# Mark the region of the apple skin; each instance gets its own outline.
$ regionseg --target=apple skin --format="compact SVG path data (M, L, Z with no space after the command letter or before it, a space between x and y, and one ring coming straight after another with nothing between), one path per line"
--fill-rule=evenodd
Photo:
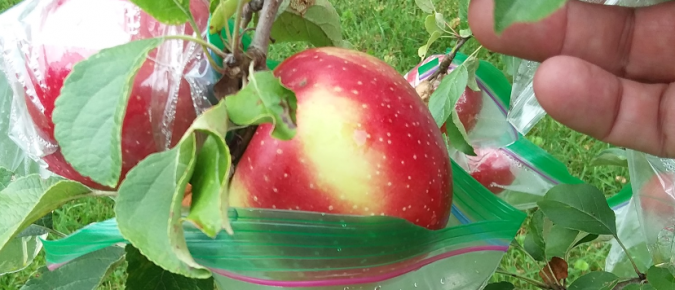
M383 215L403 218L417 225L431 229L444 228L450 215L453 185L450 159L440 131L427 108L415 91L397 71L381 60L362 52L332 47L325 47L305 50L286 59L274 71L284 85L297 94L297 133L291 141L281 141L270 136L271 124L260 125L236 168L231 184L231 207L270 208L356 215Z
M502 151L496 148L475 148L474 152L475 152L477 156L466 156L468 160L468 171L470 175L494 194L501 194L505 189L499 186L509 185L515 180L515 176L511 168L512 166L512 162L509 157L505 155Z
M189 24L183 29L162 24L127 0L64 0L54 2L47 8L34 36L26 59L36 59L33 63L25 62L29 78L24 87L27 108L39 135L52 148L42 158L47 164L50 171L65 178L78 181L92 188L104 190L111 189L79 174L64 158L54 137L54 126L52 119L54 104L59 95L64 81L76 63L83 60L102 49L136 40L165 35L171 29L190 35L194 32ZM122 129L122 167L120 184L128 171L148 155L174 146L198 115L191 94L191 89L185 78L171 80L172 68L158 64L153 60L146 60L135 77ZM188 42L182 41L184 51L179 54L173 40L173 53L160 55L160 61L184 62L184 73L200 65L197 55L201 50L188 54ZM201 30L206 29L209 13L207 1L191 1L191 10ZM168 106L175 110L174 118L165 118ZM149 59L157 57L158 49L149 52ZM174 105L166 104L172 98L176 98ZM166 42L160 49L167 50ZM164 132L170 131L171 137Z

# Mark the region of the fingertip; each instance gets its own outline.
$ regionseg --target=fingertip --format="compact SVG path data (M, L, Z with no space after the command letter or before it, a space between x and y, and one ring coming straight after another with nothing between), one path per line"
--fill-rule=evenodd
M567 56L556 56L548 59L541 64L534 76L533 87L537 100L541 106L552 118L576 131L598 138L604 137L608 132L616 115L615 109L620 93L620 82L615 76L596 66L578 58Z

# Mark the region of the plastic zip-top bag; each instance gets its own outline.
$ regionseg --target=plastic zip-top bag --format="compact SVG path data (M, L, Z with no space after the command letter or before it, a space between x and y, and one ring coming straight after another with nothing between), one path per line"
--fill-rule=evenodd
M479 184L453 162L453 179L454 185L452 215L445 229L431 230L417 226L402 219L385 216L355 216L296 211L231 208L230 213L234 236L222 232L213 240L185 222L185 236L190 252L198 263L211 269L221 289L280 289L362 290L419 289L440 290L481 289L491 277L521 226L526 215L496 197ZM117 229L115 219L89 225L63 239L44 241L47 262L52 270L86 254L126 242Z
M476 74L476 81L481 92L475 92L468 87L458 101L456 107L459 118L466 130L470 145L481 147L500 147L516 142L519 133L506 120L508 109L511 86L509 82L497 68L485 61L480 61ZM416 89L421 82L429 79L432 74L438 70L441 62L446 55L436 54L428 57L404 75L407 81ZM465 54L457 53L447 71L451 71L467 59Z
M491 192L515 207L522 210L536 207L536 203L553 187L560 184L576 184L584 182L570 174L563 163L522 136L507 120L507 112L511 111L510 102L511 94L516 88L512 88L503 73L487 62L481 62L476 72L476 80L482 92L473 92L470 88L466 88L464 95L458 100L456 108L461 121L467 129L469 140L477 156L471 156L453 148L449 151L452 159ZM439 67L444 55L432 55L424 60L404 76L413 87L417 87L421 82L428 79ZM449 69L451 71L467 59L466 55L458 53Z
M10 136L16 145L32 159L40 162L51 172L69 179L84 180L85 185L98 189L109 189L81 176L63 157L54 134L54 125L52 121L55 99L59 96L64 80L76 63L103 49L137 40L161 36L194 34L190 25L166 25L157 21L128 0L76 0L48 1L26 0L2 14L0 18L0 49L0 69L8 81L12 91L11 106L3 106L2 110L10 113ZM212 105L210 101L212 84L217 80L200 46L190 41L171 39L152 50L134 78L126 116L136 116L124 119L122 131L123 162L122 177L141 160L152 153L164 150L174 145L201 112ZM209 15L209 2L205 0L192 0L190 5L198 25L205 31Z

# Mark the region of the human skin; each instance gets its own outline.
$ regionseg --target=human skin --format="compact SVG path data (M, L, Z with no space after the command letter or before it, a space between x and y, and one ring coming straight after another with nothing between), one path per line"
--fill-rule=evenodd
M648 7L631 8L588 3L572 0L557 12L539 22L515 24L504 31L502 35L497 35L493 28L493 10L494 0L472 0L469 9L469 22L475 38L489 50L543 63L534 75L534 90L539 103L551 117L572 129L613 145L625 147L662 157L675 158L675 126L668 126L675 122L675 67L675 53L671 50L675 43L675 2L669 2Z

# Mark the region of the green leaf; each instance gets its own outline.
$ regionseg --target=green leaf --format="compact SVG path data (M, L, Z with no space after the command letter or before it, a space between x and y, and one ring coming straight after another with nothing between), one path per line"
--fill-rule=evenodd
M13 172L5 168L1 167L0 168L0 190L2 190L10 183L13 176Z
M209 33L214 34L218 33L225 27L229 20L237 11L238 0L224 0L219 2L216 7L211 18L209 29ZM250 0L244 0L245 3L250 2Z
M69 201L90 192L89 188L77 182L64 180L56 177L52 177L48 179L43 179L37 174L18 178L4 189L0 193L0 237L0 250L3 250L10 239L26 228L31 224L55 209Z
M675 289L675 277L668 269L652 266L648 269L647 273L647 280L651 286L653 286L657 290L668 290Z
M429 34L431 36L436 32L443 32L439 27L437 24L436 19L434 15L427 15L425 19L425 28L426 30Z
M436 31L432 33L431 33L430 37L427 41L427 43L419 48L418 49L418 55L421 59L425 58L431 45L440 38L443 32L441 31Z
M470 57L465 60L466 61L462 64L467 67L468 77L467 85L471 90L476 91L480 91L476 78L476 72L479 66L479 62L477 58L473 57Z
M468 22L468 12L470 1L471 0L460 0L458 1L459 7L459 17L461 22Z
M227 177L230 170L231 160L229 149L222 140L213 136L208 136L197 157L197 161L194 173L191 180L193 197L190 212L186 219L191 222L198 228L208 236L214 238L223 227L231 234L232 230L229 225L227 213L228 197L227 185L228 181Z
M453 112L450 117L453 122L446 122L446 132L452 146L463 153L472 156L477 156L473 148L468 141L468 135L463 125L456 112Z
M213 276L206 279L193 279L167 271L150 261L137 249L130 245L126 245L126 259L128 263L127 270L128 275L126 281L126 290L137 290L156 289L169 290L173 289L178 290L214 290L214 285Z
M15 237L10 240L0 252L0 275L21 271L31 264L42 248L41 238L46 238L46 234L42 233L41 235L27 235L26 230L33 232L33 224L31 226Z
M500 34L507 28L514 23L529 22L535 22L544 19L565 5L566 0L549 0L543 1L521 0L500 0L498 1L494 1L494 28L497 33Z
M573 282L568 288L568 290L611 290L619 283L620 279L615 274L607 272L601 271L595 271L586 274L580 277Z
M308 3L304 1L291 1L290 5L278 16L272 27L270 36L275 39L276 43L286 42L303 41L309 42L316 47L329 46L339 46L343 47L345 43L342 37L342 32L339 14L328 0L316 0L312 3Z
M461 29L459 32L460 37L464 38L468 38L468 37L472 36L472 32L470 28L466 28L468 29Z
M462 95L467 85L468 79L468 71L466 66L460 65L454 69L442 79L437 89L431 94L429 102L429 106L431 113L439 128L447 121L453 112L455 112L456 103Z
M116 246L111 246L106 248L87 254L67 263L52 271L45 267L40 268L37 274L30 278L20 290L50 290L54 289L65 290L91 290L98 289L98 287L108 273L116 266L120 264L123 258L124 250Z
M500 282L497 282L488 284L484 289L485 290L511 290L515 289L515 287L512 283L504 281Z
M554 187L549 190L541 201L537 203L539 207L550 220L555 224L568 228L599 235L611 235L616 236L616 217L614 212L609 206L602 192L595 187L589 184L562 184Z
M184 23L189 20L190 13L190 0L130 0L148 14L160 22L171 25L176 25Z
M229 116L233 123L240 125L247 125L267 123L273 123L274 129L270 135L281 140L290 140L296 135L296 120L297 100L294 92L285 87L277 77L275 77L272 71L259 71L255 72L251 71L248 85L234 95L228 96L225 100Z
M130 171L120 187L115 207L116 216L120 233L154 263L171 272L194 278L205 278L210 276L210 271L195 262L188 251L183 231L181 213L182 201L187 184L194 170L196 155L196 139L195 134L191 134L186 138L182 139L178 145L169 150L151 154Z
M602 151L595 156L591 162L590 166L613 166L628 167L627 155L625 149L621 148L610 148Z
M523 243L523 247L528 254L538 261L547 261L545 253L545 242L543 237L544 225L544 221L545 217L542 211L537 210L532 216L528 224L527 233Z
M656 290L654 287L648 284L630 284L623 288L623 290Z
M120 177L122 165L121 130L134 77L146 59L148 52L162 43L163 38L150 38L104 49L86 59L75 64L72 71L65 80L60 96L56 100L53 115L55 137L66 160L80 173L105 186L116 187Z
M572 247L576 241L577 236L579 235L579 231L565 228L561 226L554 224L550 232L545 239L545 250L546 256L550 259L554 257L557 257L565 259L568 252Z
M434 4L433 4L432 0L415 0L416 5L422 10L426 13L433 13L435 10Z
M589 243L595 240L599 237L599 235L593 234L580 233L580 234L577 241L576 242L573 246L574 247L576 247L580 245L585 243Z
M444 30L446 27L446 21L444 15L441 13L436 12L435 14L434 12L434 21L435 21L437 26L439 29L440 30Z

